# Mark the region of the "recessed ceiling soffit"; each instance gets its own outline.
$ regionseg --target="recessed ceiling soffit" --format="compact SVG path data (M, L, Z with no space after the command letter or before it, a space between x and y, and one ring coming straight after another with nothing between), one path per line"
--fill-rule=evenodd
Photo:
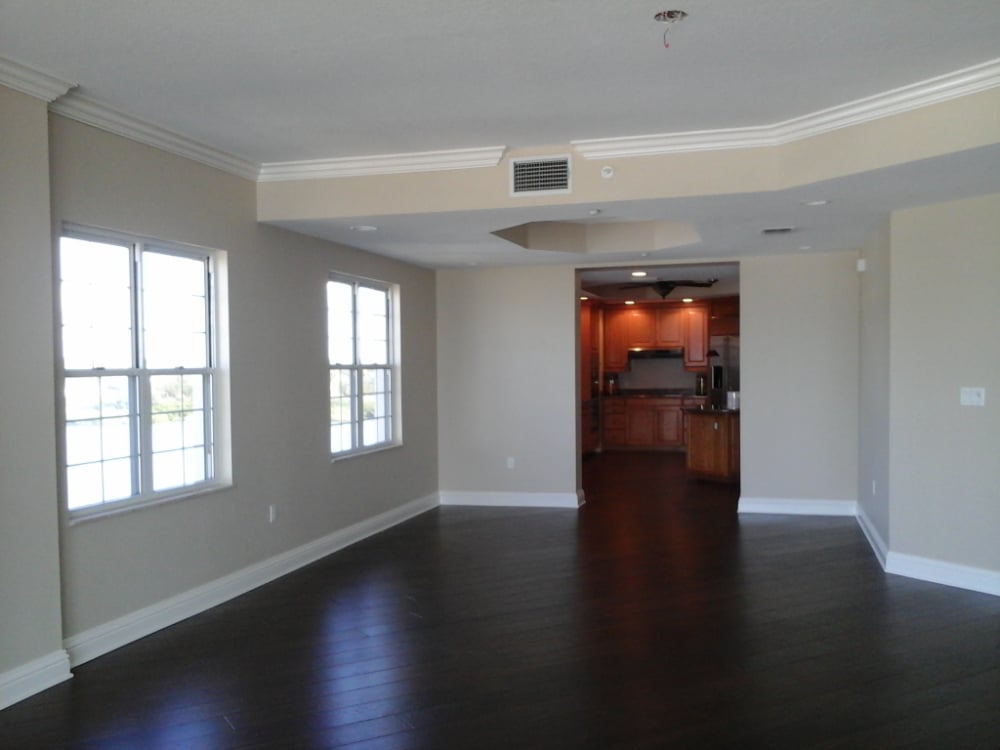
M663 221L638 221L626 222L604 221L589 223L563 221L543 221L527 223L495 231L494 235L529 250L586 254L629 253L661 250L700 243L701 237L694 225L685 222Z

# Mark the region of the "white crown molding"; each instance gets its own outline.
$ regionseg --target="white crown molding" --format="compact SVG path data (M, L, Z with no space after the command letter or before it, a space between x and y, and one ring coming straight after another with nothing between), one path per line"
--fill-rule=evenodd
M137 119L75 93L70 93L64 97L50 104L49 108L52 112L147 145L193 160L228 173L250 180L256 180L259 172L259 165L236 157L155 125Z
M988 90L1000 86L1000 58L991 61L827 109L783 122L773 126L775 142L779 145L879 119L901 114L954 99Z
M72 91L76 85L0 57L0 84L47 101L51 111L150 146L185 157L246 179L262 182L348 177L496 167L506 151L505 146L282 162L253 163L109 108ZM777 146L992 89L1000 85L1000 58L964 69L772 125L570 141L570 145L586 160Z
M481 148L448 150L297 161L264 163L261 167L258 179L262 182L333 178L496 167L506 151L505 145Z
M0 84L42 100L48 103L64 95L77 85L0 57Z
M935 104L984 91L1000 86L1000 58L944 75L771 125L750 127L571 141L571 145L585 160L669 154L673 153L777 146L867 122L904 113Z

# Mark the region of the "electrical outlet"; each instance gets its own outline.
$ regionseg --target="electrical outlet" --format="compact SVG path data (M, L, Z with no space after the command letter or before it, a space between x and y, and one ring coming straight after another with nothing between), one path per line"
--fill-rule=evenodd
M514 469L515 467L515 458L511 456L509 456L506 460L506 465L508 469Z
M985 406L985 388L981 387L962 387L960 390L960 405L965 406L976 406L981 407Z

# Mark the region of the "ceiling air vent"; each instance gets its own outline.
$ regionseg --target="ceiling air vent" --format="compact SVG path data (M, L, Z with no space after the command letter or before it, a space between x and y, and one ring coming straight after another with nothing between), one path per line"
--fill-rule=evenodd
M570 193L570 156L557 156L540 158L511 160L511 195Z

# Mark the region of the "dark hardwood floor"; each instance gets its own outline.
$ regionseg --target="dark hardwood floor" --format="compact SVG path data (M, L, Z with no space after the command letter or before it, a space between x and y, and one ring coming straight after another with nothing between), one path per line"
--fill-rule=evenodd
M1000 598L883 574L853 519L736 515L737 488L686 480L679 455L628 453L593 457L584 462L588 505L576 511L442 507L248 594L77 668L74 679L0 712L0 748L172 749L203 748L351 748L355 750L430 748L600 749L635 748L1000 748Z

